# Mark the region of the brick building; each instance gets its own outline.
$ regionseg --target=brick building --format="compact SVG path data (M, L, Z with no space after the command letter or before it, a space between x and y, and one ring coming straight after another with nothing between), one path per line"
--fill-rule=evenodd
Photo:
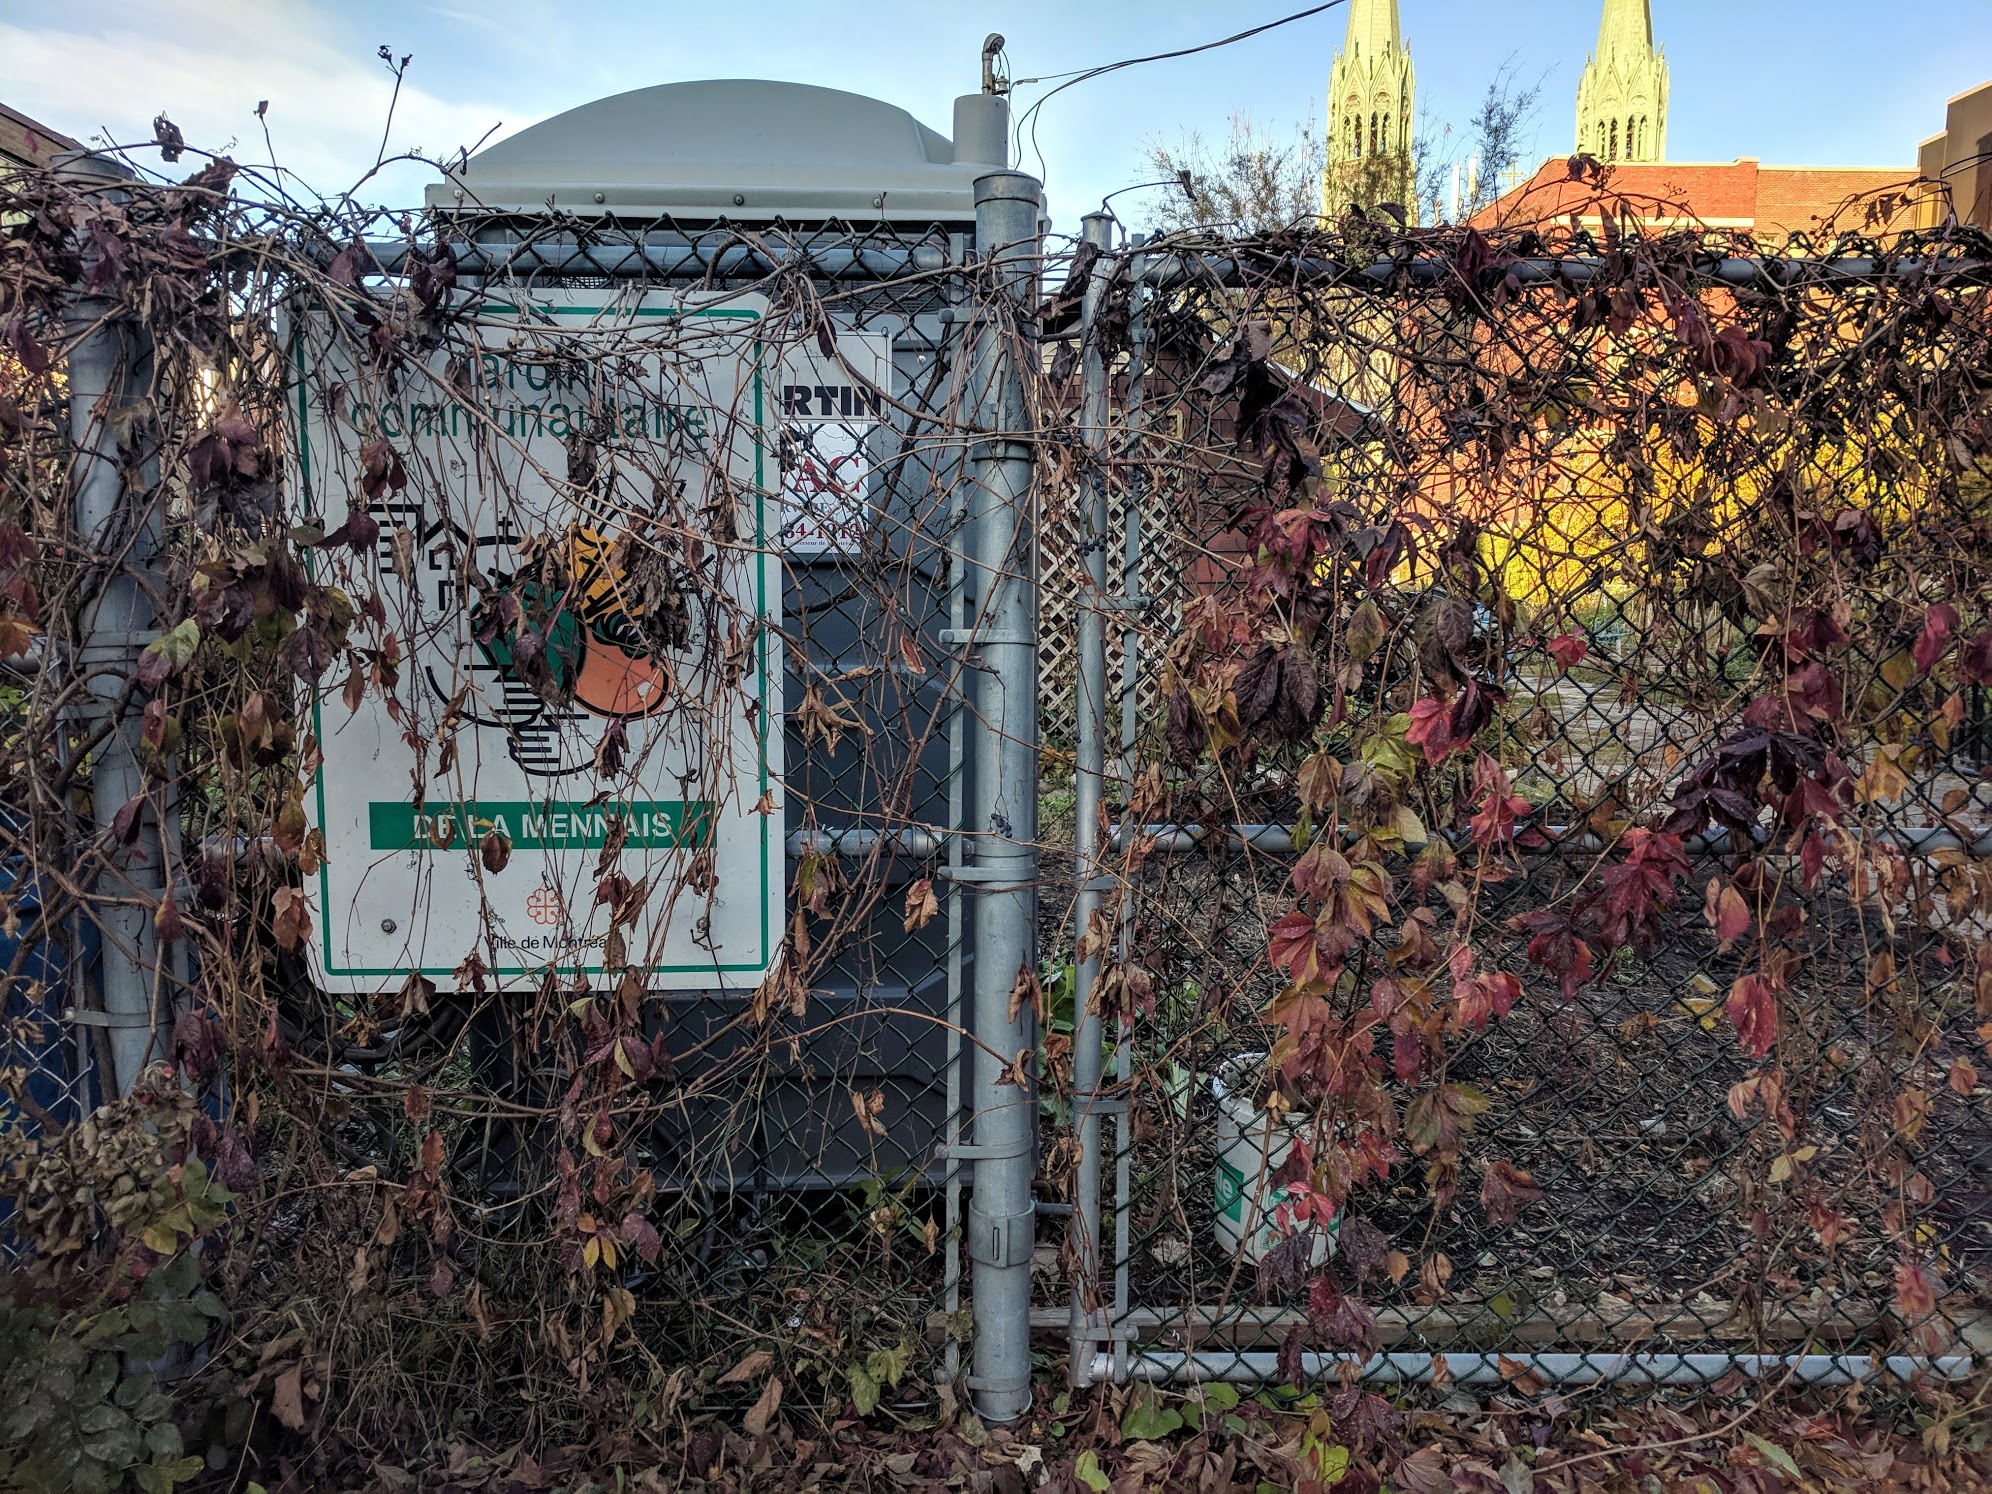
M1608 207L1646 223L1749 231L1766 245L1779 245L1793 232L1816 234L1829 223L1861 232L1913 227L1919 195L1915 172L1908 168L1767 166L1750 157L1727 163L1670 162L1617 162L1573 178L1567 157L1546 161L1531 177L1498 198L1471 221L1479 227L1566 223L1574 217L1594 228Z
M1992 230L1992 80L1947 100L1945 130L1920 143L1918 154L1919 173L1927 182L1940 183L1946 191L1928 193L1923 203L1921 226L1936 227L1944 221L1947 212L1954 212L1959 221Z
M82 149L78 141L50 128L0 102L0 175L12 167L45 166L56 152Z

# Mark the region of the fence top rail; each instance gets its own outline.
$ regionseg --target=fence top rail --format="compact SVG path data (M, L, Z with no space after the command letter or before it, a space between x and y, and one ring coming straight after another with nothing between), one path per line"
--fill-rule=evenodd
M459 275L486 278L534 274L578 275L653 280L759 279L784 270L802 270L815 278L840 282L881 282L940 272L950 266L949 252L940 245L922 244L903 247L873 247L846 243L814 246L769 239L750 244L734 240L705 241L689 236L638 244L522 243L490 245L458 242L445 244ZM372 242L367 248L381 274L400 275L422 251L414 243Z
M1407 282L1420 286L1439 285L1463 276L1458 260L1437 254L1385 256L1359 262L1316 255L1265 257L1203 252L1134 253L1126 256L1130 280L1147 289L1166 290L1197 286L1232 289L1265 286L1271 278L1314 287L1337 285L1377 291ZM1688 269L1695 278L1740 288L1844 287L1926 274L1938 266L1931 258L1865 254L1812 257L1709 255L1691 261ZM1485 285L1513 276L1520 285L1585 284L1610 273L1611 257L1599 254L1574 254L1499 261L1465 277ZM1941 260L1951 283L1992 284L1992 255Z

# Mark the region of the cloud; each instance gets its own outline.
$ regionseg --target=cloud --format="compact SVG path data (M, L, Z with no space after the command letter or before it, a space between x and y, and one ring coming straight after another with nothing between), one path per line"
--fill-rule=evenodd
M342 192L373 165L388 119L394 79L373 51L340 35L326 19L306 6L258 0L182 0L171 7L142 0L108 0L36 26L0 25L0 97L49 126L96 145L101 134L121 145L151 139L153 115L164 111L179 125L190 145L261 165L269 159L255 105L269 99L268 125L278 161L317 191ZM496 125L506 134L527 122L492 106L440 98L415 83L413 70L394 107L388 153L412 150L439 157L475 143ZM363 195L408 205L431 171L412 167L377 182Z

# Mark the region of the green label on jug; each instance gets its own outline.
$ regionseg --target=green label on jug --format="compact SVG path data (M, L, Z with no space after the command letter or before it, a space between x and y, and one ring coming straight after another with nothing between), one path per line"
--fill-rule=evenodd
M1215 1203L1220 1214L1242 1224L1245 1175L1222 1156L1216 1160Z

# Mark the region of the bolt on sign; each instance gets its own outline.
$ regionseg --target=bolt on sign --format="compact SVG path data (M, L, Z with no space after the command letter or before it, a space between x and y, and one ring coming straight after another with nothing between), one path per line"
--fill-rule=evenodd
M771 358L763 342L764 299L678 296L636 289L532 291L528 303L484 298L423 367L382 378L323 312L301 320L291 339L302 508L330 528L357 507L381 526L372 555L355 557L353 587L377 587L402 656L392 700L373 688L351 709L328 674L310 709L322 761L305 805L324 838L325 859L311 880L314 973L329 991L374 992L417 970L446 990L471 952L499 979L639 968L652 988L754 987L773 964L784 922L779 562L771 553L779 504ZM616 922L605 873L643 890L641 910ZM327 547L313 561L324 568L346 552Z
M777 545L784 554L800 557L836 554L856 556L862 548L871 515L866 493L876 465L871 445L881 424L882 395L891 389L891 340L888 334L860 333L846 328L837 330L831 352L814 342L786 350L779 366L775 391L782 443L782 500Z

